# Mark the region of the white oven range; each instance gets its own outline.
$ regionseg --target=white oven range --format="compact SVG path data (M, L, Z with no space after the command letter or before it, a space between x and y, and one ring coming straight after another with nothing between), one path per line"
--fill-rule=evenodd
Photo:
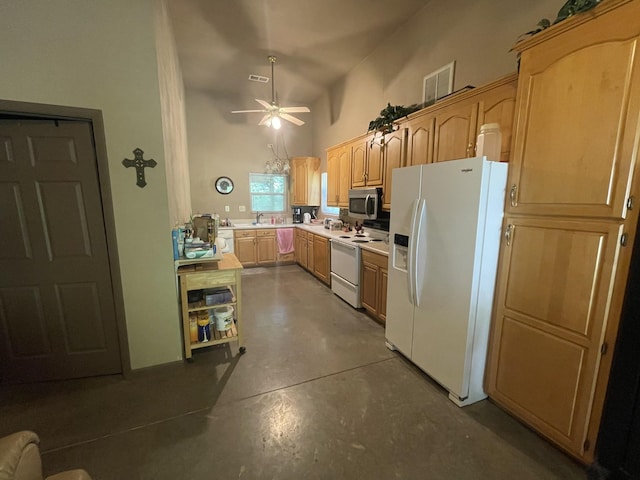
M360 289L361 263L361 250L360 245L364 243L388 241L388 232L370 228L364 233L346 233L335 237L331 239L331 287L333 292L355 308L361 308Z
M355 308L361 308L360 293L360 278L361 252L360 248L357 244L353 244L350 239L342 240L334 238L331 242L331 287L333 292Z

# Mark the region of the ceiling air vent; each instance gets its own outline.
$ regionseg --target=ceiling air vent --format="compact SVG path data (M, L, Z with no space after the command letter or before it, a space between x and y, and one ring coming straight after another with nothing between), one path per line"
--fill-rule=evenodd
M252 81L263 83L268 83L270 78L262 76L253 74L250 74L248 78L251 82Z

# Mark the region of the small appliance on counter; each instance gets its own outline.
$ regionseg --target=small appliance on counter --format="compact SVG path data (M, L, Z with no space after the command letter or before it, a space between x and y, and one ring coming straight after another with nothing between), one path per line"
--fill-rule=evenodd
M303 222L302 214L302 210L301 207L293 207L293 222L294 224L298 224Z
M307 223L311 223L311 220L316 218L316 213L319 207L311 206L292 206L293 218L293 224Z
M324 228L327 229L331 231L342 230L343 226L343 222L340 220L329 218L325 218L324 221Z

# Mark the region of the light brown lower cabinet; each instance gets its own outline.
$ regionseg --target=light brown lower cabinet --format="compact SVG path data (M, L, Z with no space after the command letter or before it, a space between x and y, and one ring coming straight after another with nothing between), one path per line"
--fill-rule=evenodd
M313 259L313 273L319 280L328 285L330 284L330 244L328 238L313 234L313 254L312 252Z
M294 253L286 254L280 254L278 250L276 236L276 229L272 228L265 228L263 229L235 230L234 238L235 255L244 267L249 267L271 265L285 263L293 263L295 260Z
M595 445L597 432L589 431L589 424L593 410L599 369L604 355L611 346L604 339L614 300L614 282L621 246L622 222L606 220L577 220L514 216L506 215L506 235L501 248L501 261L486 378L486 390L491 398L569 452L584 461L589 462Z
M384 324L386 323L387 287L388 273L388 257L384 255L371 252L367 250L362 250L361 287L361 302L366 311L374 318Z
M301 266L306 269L308 268L307 241L307 232L303 230L296 228L295 231L294 241L295 245L295 258L296 262Z
M256 230L251 229L249 230L235 230L234 235L234 252L238 260L239 260L243 267L256 266L257 262L256 235Z
M295 242L296 258L296 262L311 273L326 285L330 285L331 278L330 275L330 244L329 239L321 235L317 235L300 229L296 229Z

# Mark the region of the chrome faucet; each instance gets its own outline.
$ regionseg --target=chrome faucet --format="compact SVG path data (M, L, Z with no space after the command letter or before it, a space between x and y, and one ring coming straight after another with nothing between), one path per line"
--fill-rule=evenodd
M258 212L256 214L256 224L260 224L260 219L263 215L262 213Z

